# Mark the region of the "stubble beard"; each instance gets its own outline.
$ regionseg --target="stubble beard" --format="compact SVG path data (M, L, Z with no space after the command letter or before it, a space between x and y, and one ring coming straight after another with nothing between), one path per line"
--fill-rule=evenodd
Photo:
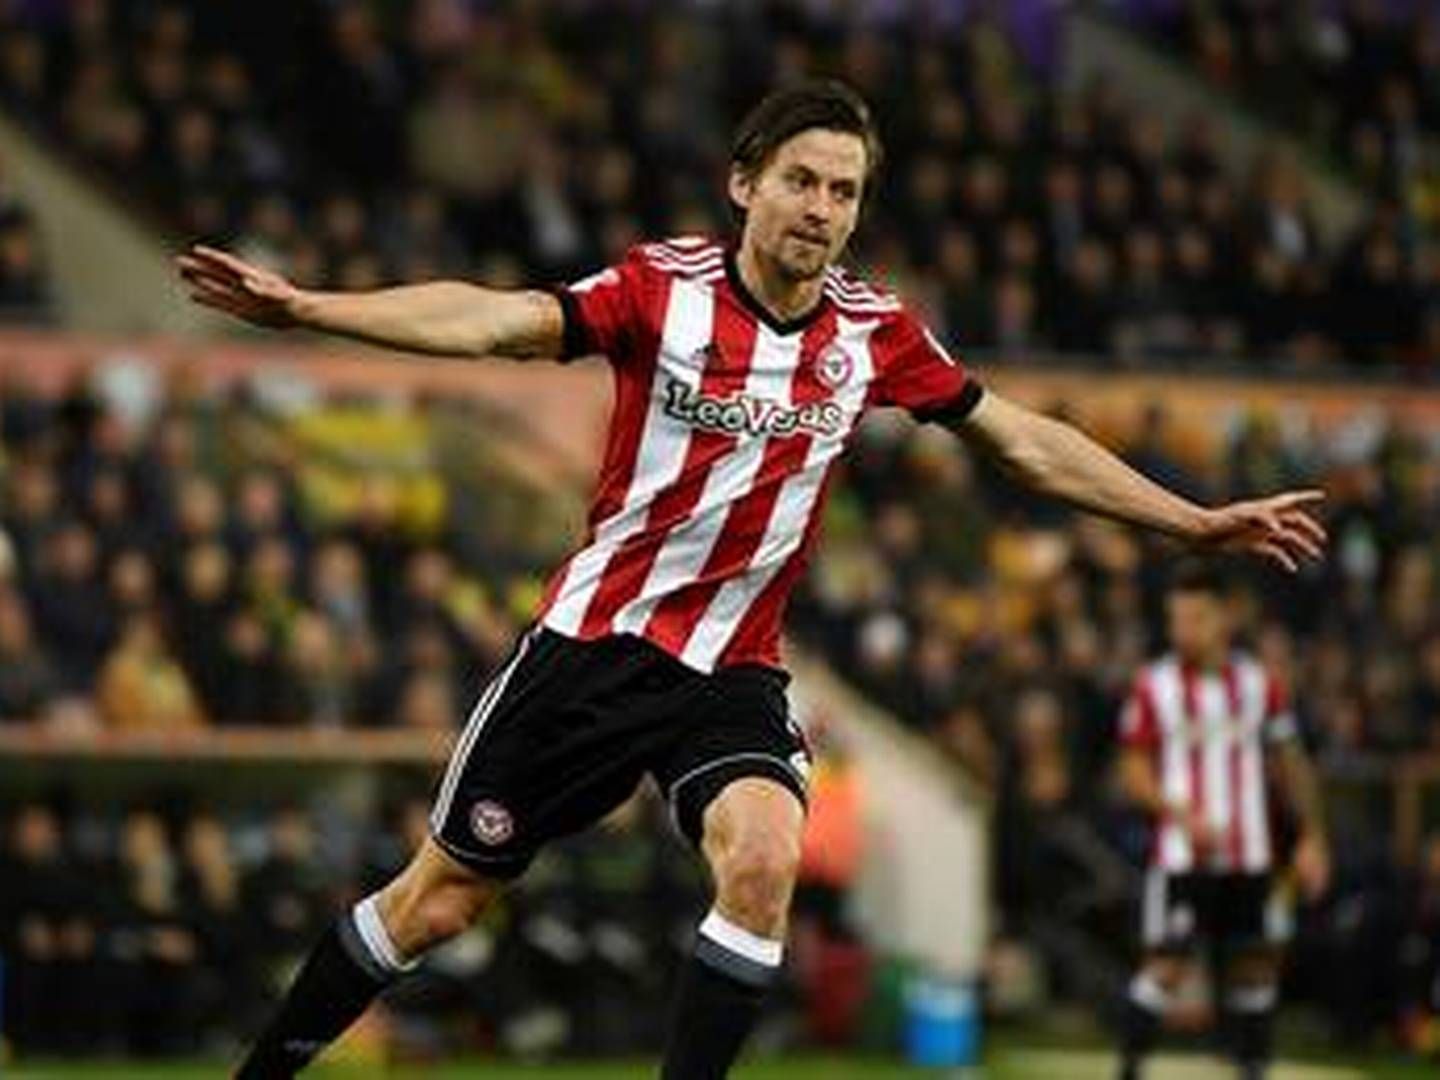
M827 249L812 260L801 258L788 258L782 254L775 260L777 269L782 277L795 285L812 281L822 277L832 264L832 252Z

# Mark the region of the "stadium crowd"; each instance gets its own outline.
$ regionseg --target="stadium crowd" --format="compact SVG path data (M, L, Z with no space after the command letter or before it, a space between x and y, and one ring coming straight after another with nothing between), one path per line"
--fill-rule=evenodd
M1431 4L1356 0L1330 4L1288 4L1269 1L1215 4L1181 0L1130 11L1160 39L1178 50L1210 85L1235 94L1249 107L1306 136L1365 185L1373 195L1405 203L1422 226L1433 227L1437 222L1436 184L1440 176L1440 22Z
M1364 227L1337 251L1321 243L1302 163L1276 151L1243 176L1227 172L1214 116L1193 116L1178 133L1108 83L1070 96L1028 70L1005 35L985 19L903 19L890 26L798 3L671 7L606 3L492 6L462 2L219 5L91 0L8 7L0 31L0 100L182 235L225 242L308 283L350 288L463 273L497 284L565 278L614 259L638 236L725 229L721 182L729 124L770 85L813 72L842 75L874 102L890 152L856 255L900 287L948 339L1014 356L1054 349L1130 360L1213 356L1431 369L1440 350L1440 255L1419 205L1379 186ZM1382 158L1396 157L1384 93L1355 98L1380 136ZM1415 68L1409 53L1380 53L1385 73ZM1434 49L1417 48L1419 79L1435 82Z
M71 792L12 804L0 848L0 954L4 959L4 1034L22 1054L147 1056L234 1054L237 1040L253 1030L335 910L392 877L427 827L428 800L397 792L374 819L303 810L294 805L215 805L213 789L160 789L126 807L99 807ZM361 1034L357 1053L423 1057L457 1048L496 1048L522 1057L558 1052L617 1055L645 1050L659 1038L669 977L687 944L692 910L700 901L700 881L684 851L648 822L654 805L637 799L607 820L600 830L560 846L475 931L428 959L420 975L388 996L383 1032ZM85 1009L73 1007L80 987L87 988Z
M522 624L565 532L554 524L552 501L505 494L521 480L493 476L467 498L466 469L436 452L448 411L471 430L476 418L440 400L426 403L399 456L420 470L402 481L368 465L350 479L323 483L325 416L338 412L344 439L381 443L390 412L336 400L291 416L258 385L219 396L196 393L179 377L145 414L126 413L120 381L94 375L55 400L0 382L0 723L162 732L235 724L344 729L383 727L454 728L478 685ZM1115 795L1109 776L1118 698L1139 662L1155 648L1166 552L1112 526L1021 497L981 469L946 433L879 416L860 435L791 624L797 635L1000 796L997 905L1007 939L1078 927L1093 940L1121 941L1144 831ZM1440 633L1434 624L1436 515L1440 510L1440 453L1421 433L1360 422L1330 439L1295 435L1258 418L1238 428L1213 457L1186 457L1157 406L1126 451L1147 472L1206 499L1319 480L1330 490L1335 558L1295 580L1252 569L1236 577L1235 610L1245 635L1291 688L1309 740L1333 774L1440 745ZM1364 965L1373 982L1324 978L1307 985L1365 990L1373 1011L1335 1010L1369 1024L1438 1011L1427 997L1437 959L1434 916L1438 844L1414 881L1391 859L1388 824L1364 805L1335 811L1341 888L1332 904L1314 913L1302 963ZM1048 960L1060 996L1085 989L1076 980L1104 966L1068 962L1063 948ZM843 937L843 883L810 894ZM1401 926L1414 929L1403 954L1373 945ZM441 496L403 498L404 483ZM486 534L499 517L511 532Z
M83 382L57 402L13 384L0 389L2 558L0 568L0 716L11 722L59 712L82 724L92 699L98 723L159 731L219 724L334 726L365 724L449 728L479 679L508 648L519 618L510 594L528 580L515 568L538 563L547 552L512 546L507 559L487 557L486 528L506 515L502 481L495 481L486 507L469 508L463 483L438 494L442 509L424 509L439 480L426 461L442 438L443 418L428 413L421 430L397 433L396 453L420 457L402 476L374 458L331 481L322 421L306 430L270 414L258 402L207 400L173 403L142 422L124 416ZM386 439L390 430L375 410L348 428L341 408L337 438ZM491 588L456 562L467 556L502 573Z

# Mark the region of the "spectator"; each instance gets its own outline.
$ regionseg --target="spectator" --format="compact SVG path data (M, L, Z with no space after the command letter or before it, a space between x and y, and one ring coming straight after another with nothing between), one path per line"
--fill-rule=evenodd
M123 626L115 649L101 670L96 693L98 706L105 722L111 729L171 733L193 730L204 725L205 720L185 673L166 647L160 620L153 611L140 611L130 616Z
M100 574L99 557L94 534L82 524L73 521L58 528L36 576L31 580L33 613L43 641L50 647L62 689L79 692L92 685L114 636L113 612Z
M42 719L58 690L57 681L50 663L34 638L28 612L22 594L0 583L0 723Z
M13 544L17 568L27 577L38 572L41 552L47 548L60 523L60 491L53 468L47 462L34 458L21 458L5 476L6 497L0 505L0 517ZM43 416L36 416L32 422L43 425L50 438L54 437L54 425L46 425ZM16 425L7 421L4 431L7 436L14 432Z
M242 876L224 824L211 814L200 813L186 821L182 842L181 888L184 907L197 937L198 957L192 1006L199 1034L207 1044L222 1044L225 1032L237 1026L237 1018L252 1017L259 1003L250 930L242 902Z
M8 843L0 860L6 887L0 894L0 944L7 961L5 1007L6 1032L19 1047L32 1054L80 1050L96 1034L89 1016L76 1016L70 1006L75 978L86 975L85 967L94 960L96 945L95 927L86 904L87 889L84 877L65 852L60 823L54 809L41 803L20 804L9 826Z
M313 935L319 931L330 912L315 861L315 834L310 820L295 807L277 809L268 822L268 850L262 863L246 878L243 888L244 907L253 921L253 932L261 943L253 958L259 968L268 994L279 992L292 965L303 955Z
M357 701L353 679L333 626L324 616L305 610L297 613L287 630L288 641L281 684L283 688L276 717L286 724L307 727L339 728L356 717Z
M1050 316L1056 346L1065 351L1098 354L1108 352L1116 309L1115 295L1112 288L1113 274L1112 261L1105 247L1094 239L1087 239L1078 246L1057 291L1055 306Z
M195 1049L195 986L200 973L200 943L182 903L181 868L161 818L149 809L136 809L125 818L120 839L117 889L120 900L113 929L115 953L120 962L123 991L120 1001L127 1051L142 1058L176 1054Z

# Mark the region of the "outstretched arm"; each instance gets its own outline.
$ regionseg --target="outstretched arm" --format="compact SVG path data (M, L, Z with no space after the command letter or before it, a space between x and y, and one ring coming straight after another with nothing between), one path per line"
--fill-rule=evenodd
M1246 552L1271 559L1288 570L1296 570L1303 559L1321 557L1326 533L1305 509L1323 499L1323 493L1313 490L1289 492L1271 497L1206 509L1151 481L1077 429L987 392L972 411L950 428L1025 485L1099 514L1154 529L1194 544L1225 551Z
M563 344L564 318L560 302L544 291L498 291L458 281L442 281L362 292L324 292L302 289L276 273L210 247L197 246L177 258L177 265L194 301L256 325L280 329L301 327L348 337L404 351L447 356L503 356L517 359L560 356Z

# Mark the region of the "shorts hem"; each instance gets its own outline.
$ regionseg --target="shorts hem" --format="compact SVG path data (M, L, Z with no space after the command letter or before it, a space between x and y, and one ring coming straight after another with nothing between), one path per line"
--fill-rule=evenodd
M447 840L436 830L432 829L429 834L439 848L466 868L486 877L510 880L523 874L533 860L533 855L507 856L487 856L468 851Z

